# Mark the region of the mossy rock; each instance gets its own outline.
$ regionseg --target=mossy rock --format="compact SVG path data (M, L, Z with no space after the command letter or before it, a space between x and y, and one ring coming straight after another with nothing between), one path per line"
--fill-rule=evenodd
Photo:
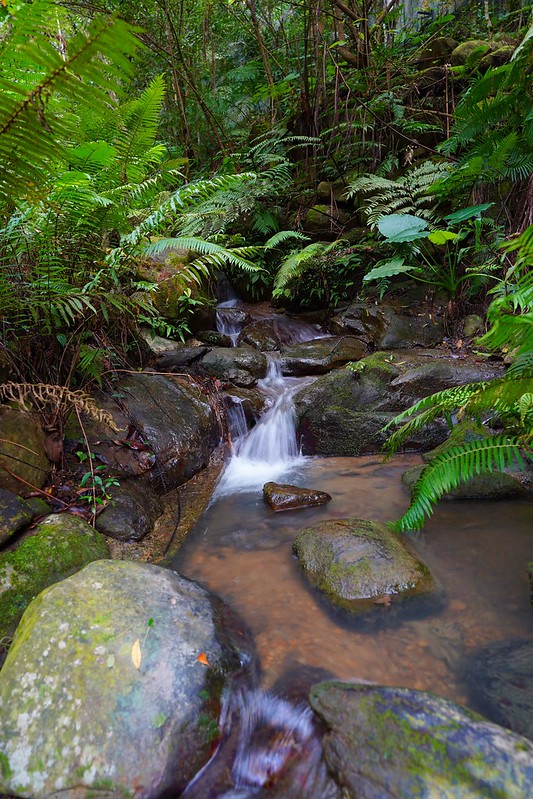
M0 459L0 488L16 493L29 489L27 485L41 488L44 484L50 471L50 465L45 450L45 437L38 418L33 414L4 406L0 406L0 437L3 441L1 446L2 452Z
M309 209L306 214L304 224L304 228L310 232L325 232L346 225L350 220L350 216L344 211L331 205L321 204L317 204Z
M452 66L465 66L472 58L475 54L479 54L479 59L481 59L492 47L489 42L482 40L468 40L458 45L451 53L450 58L450 62Z
M146 564L100 560L40 594L24 615L0 675L0 792L39 799L62 795L87 799L100 795L151 799L180 795L186 784L210 757L217 737L221 692L251 653L241 653L242 635L235 630L223 604L197 584L169 570Z
M417 55L414 63L421 67L439 65L443 65L449 61L451 53L457 48L458 42L454 39L450 37L437 37L428 42Z
M482 73L486 72L489 68L493 67L493 68L501 66L509 62L516 48L508 45L505 45L488 53L481 58L478 65L478 70Z
M358 519L336 519L319 522L301 530L294 542L294 551L307 579L317 589L332 603L356 615L360 615L388 609L391 604L402 604L409 598L431 595L435 590L435 584L426 566L413 555L396 535L382 525L371 521Z
M29 604L43 589L71 575L92 561L109 557L109 552L103 536L81 518L66 514L54 514L46 517L13 551L0 553L0 637L9 637L13 634L22 615Z
M337 682L326 682L314 687L310 695L311 706L325 724L327 731L322 740L326 762L347 799L408 799L436 797L444 799L523 799L530 795L533 782L533 744L525 738L510 732L451 702L428 693L410 689Z

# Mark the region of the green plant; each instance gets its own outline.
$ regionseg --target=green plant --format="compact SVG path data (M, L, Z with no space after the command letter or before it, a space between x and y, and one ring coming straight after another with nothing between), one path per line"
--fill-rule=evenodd
M364 281L383 280L399 275L407 275L414 280L445 291L452 304L466 283L470 294L475 294L491 275L497 264L495 256L495 243L482 238L482 234L487 227L493 234L495 226L492 220L482 219L482 213L491 207L490 203L459 210L444 217L442 221L447 223L447 228L430 228L428 222L421 217L409 214L393 214L381 217L376 224L386 243L396 252L392 258L382 260L364 276Z
M95 467L93 452L76 451L76 455L82 464L86 463L90 468L82 476L79 483L79 500L87 503L91 510L91 512L94 516L106 506L111 497L110 489L120 485L119 481L111 475L107 474L107 466L101 464Z
M398 531L420 528L431 513L435 502L451 490L476 475L506 468L516 463L522 468L525 460L533 460L533 270L533 225L520 237L506 246L506 250L516 252L516 262L507 272L505 283L495 288L496 295L486 314L491 327L479 342L491 351L507 350L513 353L514 359L504 376L487 381L454 387L426 397L393 419L385 428L400 427L386 442L386 451L392 455L412 433L439 417L445 417L451 426L457 420L471 418L502 430L491 433L484 439L446 448L424 468L414 487L410 505L405 514L391 526Z

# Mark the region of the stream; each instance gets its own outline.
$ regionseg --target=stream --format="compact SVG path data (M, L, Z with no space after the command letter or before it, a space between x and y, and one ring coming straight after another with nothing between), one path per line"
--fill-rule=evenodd
M257 795L258 786L271 785L272 775L282 773L296 739L301 739L296 759L314 774L309 792L303 789L293 796L326 797L320 774L321 763L308 709L286 698L305 699L306 686L326 679L361 680L428 691L468 706L469 702L463 674L467 658L480 647L491 642L531 636L532 626L527 580L533 507L528 500L441 502L422 533L410 536L410 543L432 572L444 593L445 601L436 613L388 619L386 610L378 623L364 626L332 608L306 583L292 551L292 543L300 528L324 519L354 517L384 522L401 515L408 503L408 490L400 483L403 470L422 461L418 455L397 456L385 464L380 456L311 458L300 455L294 427L292 396L309 378L283 378L276 353L269 355L269 372L259 384L270 406L250 432L238 403L230 411L235 446L210 504L170 566L205 586L237 611L254 636L261 669L260 692L238 698L225 715L233 717L234 738L231 754L223 756L224 768L212 764L187 789L185 796L247 797ZM262 499L262 485L271 480L329 492L333 500L323 507L273 513ZM269 747L252 743L264 728L277 731ZM224 786L220 773L232 774ZM279 796L294 795L286 787Z

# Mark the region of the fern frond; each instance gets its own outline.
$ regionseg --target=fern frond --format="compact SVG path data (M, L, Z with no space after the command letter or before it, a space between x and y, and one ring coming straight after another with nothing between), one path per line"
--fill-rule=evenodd
M216 243L199 238L191 237L179 237L175 238L161 239L146 246L142 249L146 255L156 255L167 250L190 250L199 253L204 256L203 263L218 267L226 263L248 272L257 272L260 268L251 262L249 258L256 256L258 252L258 248L251 247L237 248L232 249L224 247Z
M296 239L300 241L309 241L309 237L297 231L287 230L283 230L276 233L268 239L264 245L264 249L267 250L273 249L287 242L288 241Z
M64 415L70 407L74 407L96 421L104 423L116 432L120 432L110 414L97 406L93 398L81 390L73 391L64 386L40 383L36 384L8 382L0 385L0 401L15 402L23 408L29 402L41 414L51 407Z
M434 458L423 470L413 489L411 502L408 509L400 519L389 524L390 528L398 532L421 529L426 518L432 514L434 504L446 494L455 489L463 482L467 481L478 475L495 471L503 471L515 464L521 469L525 467L520 448L522 441L518 438L508 438L504 436L496 436L479 440L475 440L460 446L450 448Z

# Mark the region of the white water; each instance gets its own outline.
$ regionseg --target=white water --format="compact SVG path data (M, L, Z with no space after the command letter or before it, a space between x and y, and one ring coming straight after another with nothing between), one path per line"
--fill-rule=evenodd
M265 482L278 480L285 474L304 463L306 459L300 452L300 448L297 442L293 398L295 393L309 382L310 378L286 378L282 376L278 353L270 353L268 373L266 377L258 382L258 388L266 394L271 406L250 432L236 439L231 459L227 465L213 498L237 492L261 490Z
M243 303L235 297L218 304L216 311L216 326L218 331L230 339L232 347L236 347L238 338L243 326L242 319L240 314L235 313Z

